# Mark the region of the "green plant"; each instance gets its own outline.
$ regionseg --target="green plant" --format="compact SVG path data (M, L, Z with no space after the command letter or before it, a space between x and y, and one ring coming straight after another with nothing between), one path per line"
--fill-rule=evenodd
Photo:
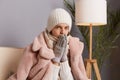
M97 59L99 69L100 69L101 72L103 64L104 63L107 57L109 57L113 48L117 48L118 47L115 43L118 38L120 37L120 33L118 31L120 28L120 9L116 10L117 11L112 11L110 10L110 6L108 6L107 9L107 25L98 27L93 27L93 58ZM72 16L73 20L74 22L75 20L75 4L74 0L73 1L73 3L69 2L69 0L64 0L64 4L70 12ZM89 27L85 26L87 27L79 27L80 30L83 36L84 37L88 47L89 49Z

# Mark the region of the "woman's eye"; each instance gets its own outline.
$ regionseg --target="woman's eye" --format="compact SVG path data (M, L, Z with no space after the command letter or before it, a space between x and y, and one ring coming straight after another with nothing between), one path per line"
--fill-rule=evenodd
M66 30L70 29L67 27L69 26L65 27Z

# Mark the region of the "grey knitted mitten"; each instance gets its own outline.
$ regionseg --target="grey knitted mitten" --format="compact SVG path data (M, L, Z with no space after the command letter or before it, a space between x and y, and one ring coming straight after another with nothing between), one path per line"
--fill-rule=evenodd
M67 60L67 52L68 52L66 48L67 48L67 36L65 35L66 44L65 45L66 47L64 49L63 56L62 54L61 62L63 62Z
M67 42L65 35L61 35L60 37L59 35L59 38L56 44L54 50L55 56L56 57L52 59L53 61L59 63L63 55L63 53L64 53L66 48Z

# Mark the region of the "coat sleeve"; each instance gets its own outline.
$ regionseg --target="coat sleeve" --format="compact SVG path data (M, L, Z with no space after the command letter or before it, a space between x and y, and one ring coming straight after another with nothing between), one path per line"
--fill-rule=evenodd
M31 46L29 46L25 48L24 54L21 60L17 70L17 79L15 80L26 80L28 76L30 70L33 64L34 56L35 55L31 50Z
M71 68L73 75L75 79L76 80L88 80L85 70L84 64L83 63L82 54L84 46L84 44L83 43L78 40L80 39L75 38L71 38L70 41L69 45L70 47L70 63L71 61L70 65L71 63Z
M30 70L33 64L34 57L35 53L34 55L33 52L31 50L31 45L27 47L26 47L24 51L23 55L18 66L17 70L18 71L7 79L8 80L26 80L28 76Z

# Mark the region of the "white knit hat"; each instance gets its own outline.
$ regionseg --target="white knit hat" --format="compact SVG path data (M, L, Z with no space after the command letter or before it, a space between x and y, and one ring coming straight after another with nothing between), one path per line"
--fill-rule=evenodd
M72 20L70 14L65 10L61 8L56 8L58 9L53 10L50 14L48 18L47 26L46 30L47 29L49 33L57 24L62 23L66 23L69 27L69 32L71 30Z

